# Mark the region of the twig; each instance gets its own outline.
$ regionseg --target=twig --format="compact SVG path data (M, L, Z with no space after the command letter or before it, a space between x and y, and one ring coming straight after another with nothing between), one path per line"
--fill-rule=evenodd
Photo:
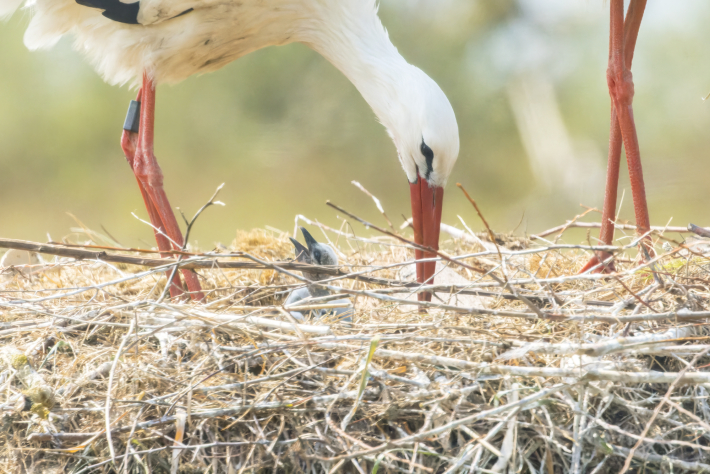
M215 199L225 184L223 183L217 187L217 188L210 199L198 210L189 222L181 211L181 215L187 226L182 247L180 248L181 252L185 252L187 248L191 231L199 216L209 207L213 205L219 205L224 206L225 204L219 201L215 201ZM166 298L179 267L177 263L172 267L172 269L166 285L157 301L161 302ZM180 262L182 255L177 255L177 262Z
M501 472L506 471L512 456L515 451L514 447L516 439L516 435L517 421L515 416L511 416L507 423L507 429L500 451L500 455L494 466L490 469L494 472ZM508 404L516 404L519 400L519 385L514 383L508 397Z
M460 188L469 201L474 207L479 217L483 223L488 233L490 239L497 251L500 259L503 260L501 253L494 234L482 213L479 208L476 202L470 196L465 189L460 183L456 183L456 186Z
M379 199L372 194L357 181L351 181L351 183L371 198L374 202L376 206L385 219L392 230L395 230L392 223L386 214Z
M361 371L361 380L358 391L358 394L351 410L345 417L341 423L341 429L345 432L350 421L357 411L360 401L367 385L368 377L368 370L374 354L379 344L379 336L375 336L370 342L369 349L363 363Z
M105 424L106 436L112 462L116 460L111 432L111 425L112 425L110 417L111 401L111 394L113 381L115 370L126 342L131 335L134 325L134 320L131 320L130 326L126 334L122 339L113 362L113 364L109 373L108 383L106 393L106 398L104 410Z
M689 471L710 472L710 464L707 464L699 462L693 462L672 458L666 455L660 455L648 453L638 453L634 450L615 445L607 444L607 446L613 449L613 455L625 457L628 459L635 458L641 461L657 463L661 465L668 464L676 468Z
M541 238L558 232L568 227L589 228L600 228L602 223L592 222L584 222L578 221L576 222L569 222L530 236L531 239ZM677 226L676 227L670 226L651 226L650 231L661 231L683 233L694 232L688 228ZM636 225L615 223L614 226L616 230L636 230Z
M183 450L185 446L182 442L185 434L185 425L187 417L186 411L179 407L176 412L176 431L173 448L177 448L172 451L171 469L170 474L177 474L179 468L181 451Z
M375 357L394 360L415 362L439 366L478 371L481 374L501 374L514 376L551 378L555 377L572 378L582 381L593 380L604 380L618 382L625 382L633 384L640 383L697 384L710 383L710 372L696 372L687 374L687 369L680 372L659 372L655 371L639 372L625 372L595 367L579 369L572 369L548 367L525 367L498 365L491 364L484 362L477 363L459 359L415 353L378 349L375 353ZM317 346L333 350L340 348L355 349L351 346L327 343L321 343ZM699 355L709 352L710 348Z

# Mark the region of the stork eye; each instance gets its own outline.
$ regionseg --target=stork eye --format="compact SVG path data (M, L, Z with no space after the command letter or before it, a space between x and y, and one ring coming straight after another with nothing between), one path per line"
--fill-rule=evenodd
M432 149L425 143L423 139L420 148L422 155L425 157L427 169L426 168L425 178L428 179L430 175L433 171L433 164L434 154Z
M315 250L313 253L313 255L317 263L320 263L321 261L321 253L319 250Z

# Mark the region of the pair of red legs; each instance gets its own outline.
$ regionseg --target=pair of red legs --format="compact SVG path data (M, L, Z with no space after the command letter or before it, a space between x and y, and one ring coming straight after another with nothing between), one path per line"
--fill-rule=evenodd
M171 255L166 251L182 249L184 243L182 234L163 188L163 176L154 153L155 91L155 83L144 73L143 84L136 100L140 105L140 118L138 132L124 129L121 141L122 148L136 178L152 224L154 228L155 237L162 256L166 257ZM205 298L196 274L189 270L181 270L188 291L193 300L200 301ZM179 272L175 272L170 285L170 297L181 297L184 293ZM169 280L173 271L168 271L167 276Z
M637 37L647 0L631 0L624 20L623 0L611 0L609 62L607 72L607 81L612 103L608 162L605 197L602 213L600 240L605 245L611 245L613 240L621 150L623 144L626 154L638 235L643 235L651 229L646 198L638 140L634 121L632 104L634 92L633 76L630 71ZM597 266L596 272L613 271L613 263L599 264L611 256L605 252L599 252L583 267L582 272ZM649 239L645 239L642 243L649 255L653 255Z

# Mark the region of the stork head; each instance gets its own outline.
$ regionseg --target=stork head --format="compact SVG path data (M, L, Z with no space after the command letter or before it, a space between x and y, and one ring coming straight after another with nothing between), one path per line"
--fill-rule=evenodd
M390 108L385 124L396 146L400 161L411 184L422 178L433 187L444 187L458 157L459 151L459 132L455 114L448 99L437 83L422 71L414 66L408 65L409 74L399 80L396 92L396 105L389 104Z
M409 74L398 80L396 105L382 114L387 116L385 124L396 146L400 160L409 180L415 243L438 251L439 235L444 187L458 157L459 149L459 131L453 108L440 87L428 76L418 68L408 65ZM435 262L417 263L417 278L420 283L432 284L435 270ZM434 252L417 251L415 255L417 259L436 257ZM431 294L419 293L420 299L430 300Z

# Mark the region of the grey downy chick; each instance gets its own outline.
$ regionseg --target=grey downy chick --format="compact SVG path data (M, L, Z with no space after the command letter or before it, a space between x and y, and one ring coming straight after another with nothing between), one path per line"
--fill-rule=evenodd
M293 238L289 238L295 247L296 260L300 263L325 266L338 266L338 257L334 250L328 245L317 242L305 228L301 228L307 247ZM330 290L314 285L309 286L295 290L290 293L285 303L287 305L295 304L299 301L309 297L320 297L330 295ZM319 310L314 315L319 318L333 312L341 321L352 322L353 307L339 308L331 310ZM315 271L302 271L303 276L310 281L320 281L328 279L332 276L321 272ZM296 319L302 321L304 317L303 313L292 311L291 315ZM340 299L331 302L335 303L350 302L346 299Z
M307 244L307 248L293 238L290 238L295 248L296 260L300 263L324 266L337 266L338 262L338 258L336 253L329 245L318 243L306 229L301 227L304 238ZM314 271L302 271L303 276L310 281L320 281L328 279L331 275ZM327 289L314 285L308 285L310 296L315 297L325 296L330 293Z

